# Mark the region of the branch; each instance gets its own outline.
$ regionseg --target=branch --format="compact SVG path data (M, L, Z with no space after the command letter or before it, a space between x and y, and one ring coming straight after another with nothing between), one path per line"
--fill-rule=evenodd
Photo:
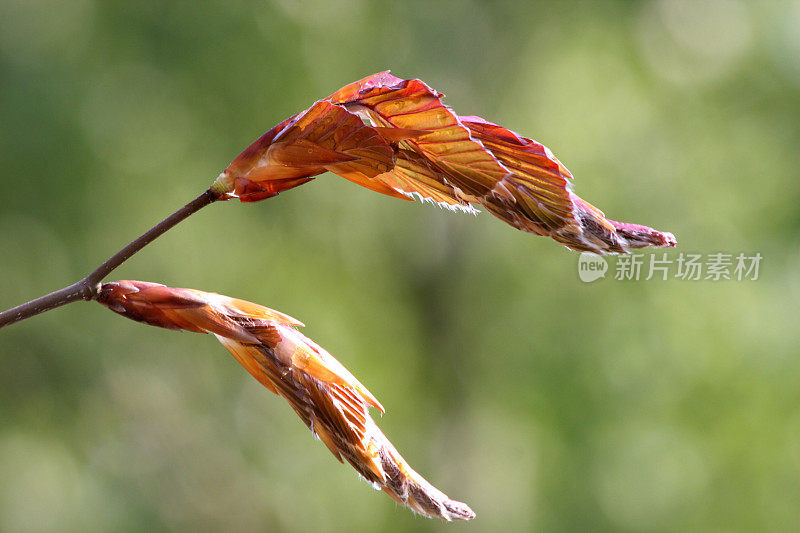
M182 221L202 208L220 199L220 195L209 189L127 245L103 263L91 273L81 280L74 284L31 301L0 313L0 328L64 305L81 300L89 301L94 299L98 296L102 279L155 239Z

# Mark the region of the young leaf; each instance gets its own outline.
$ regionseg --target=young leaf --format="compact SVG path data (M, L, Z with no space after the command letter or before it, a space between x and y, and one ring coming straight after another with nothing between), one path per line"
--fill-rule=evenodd
M327 170L374 191L405 200L416 196L451 209L475 212L471 204L480 204L495 216L517 229L550 237L573 250L600 253L625 253L630 248L677 245L674 236L643 226L614 222L572 192L572 175L544 145L476 116L460 116L441 102L443 95L419 80L403 80L384 71L350 84L275 127L245 150L218 178L213 190L248 201L260 200L301 184Z
M437 517L447 520L467 520L476 516L466 504L452 500L429 483L409 466L377 426L369 413L370 406L384 412L382 405L350 372L326 351L294 328L303 324L288 316L253 303L217 294L138 281L120 281L104 284L97 300L112 310L134 320L165 328L213 334L247 371L268 389L286 400L303 421L340 462L345 460L376 489L382 490L396 501L427 517Z

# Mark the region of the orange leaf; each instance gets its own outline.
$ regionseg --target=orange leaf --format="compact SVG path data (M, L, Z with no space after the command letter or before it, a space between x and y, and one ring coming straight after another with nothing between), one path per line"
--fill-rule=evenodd
M270 391L284 398L304 422L339 461L346 460L363 478L398 502L426 516L435 516L448 520L473 518L474 514L466 504L452 500L429 483L409 466L377 426L369 413L369 406L385 411L380 403L346 368L321 347L292 327L303 324L286 315L253 303L217 294L138 281L121 281L102 285L98 301L118 313L138 321L161 327L213 334L244 368Z
M550 237L574 250L601 253L625 253L628 248L675 245L674 236L647 227L614 222L572 192L570 173L544 145L476 116L459 116L440 101L444 96L421 81L396 78L386 70L350 84L280 124L251 145L220 175L213 189L222 195L237 196L243 201L258 201L308 181L327 170L369 189L404 200L415 196L448 208L476 212L470 204L481 204L492 214L517 229Z

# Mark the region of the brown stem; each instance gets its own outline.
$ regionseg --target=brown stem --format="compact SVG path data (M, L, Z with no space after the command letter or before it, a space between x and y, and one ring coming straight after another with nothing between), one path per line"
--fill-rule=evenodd
M81 280L74 284L0 313L0 328L64 305L81 300L92 300L96 298L100 289L100 283L106 276L140 250L162 234L170 229L189 216L220 198L218 194L209 189L127 245L103 263L91 273Z

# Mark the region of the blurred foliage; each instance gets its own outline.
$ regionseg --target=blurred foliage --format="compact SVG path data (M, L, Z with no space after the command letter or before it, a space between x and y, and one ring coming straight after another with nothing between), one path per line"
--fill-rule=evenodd
M363 484L312 437L286 405L256 383L212 339L143 327L86 302L71 305L0 331L0 531L139 531L143 530L380 531L795 531L800 519L800 274L800 37L800 2L746 3L738 0L582 3L294 1L113 2L106 0L2 0L0 9L0 306L4 309L75 281L133 237L202 191L239 151L268 128L346 83L387 67L402 77L418 77L448 94L447 103L463 114L476 113L547 144L575 175L577 191L612 217L675 232L681 253L761 253L764 258L758 281L578 281L576 255L547 240L517 232L489 216L458 215L381 196L329 175L270 200L249 206L231 202L210 207L157 241L113 275L215 291L272 306L309 324L305 331L344 363L388 408L381 426L413 466L448 494L469 503L479 516L470 524L450 525L416 517Z

